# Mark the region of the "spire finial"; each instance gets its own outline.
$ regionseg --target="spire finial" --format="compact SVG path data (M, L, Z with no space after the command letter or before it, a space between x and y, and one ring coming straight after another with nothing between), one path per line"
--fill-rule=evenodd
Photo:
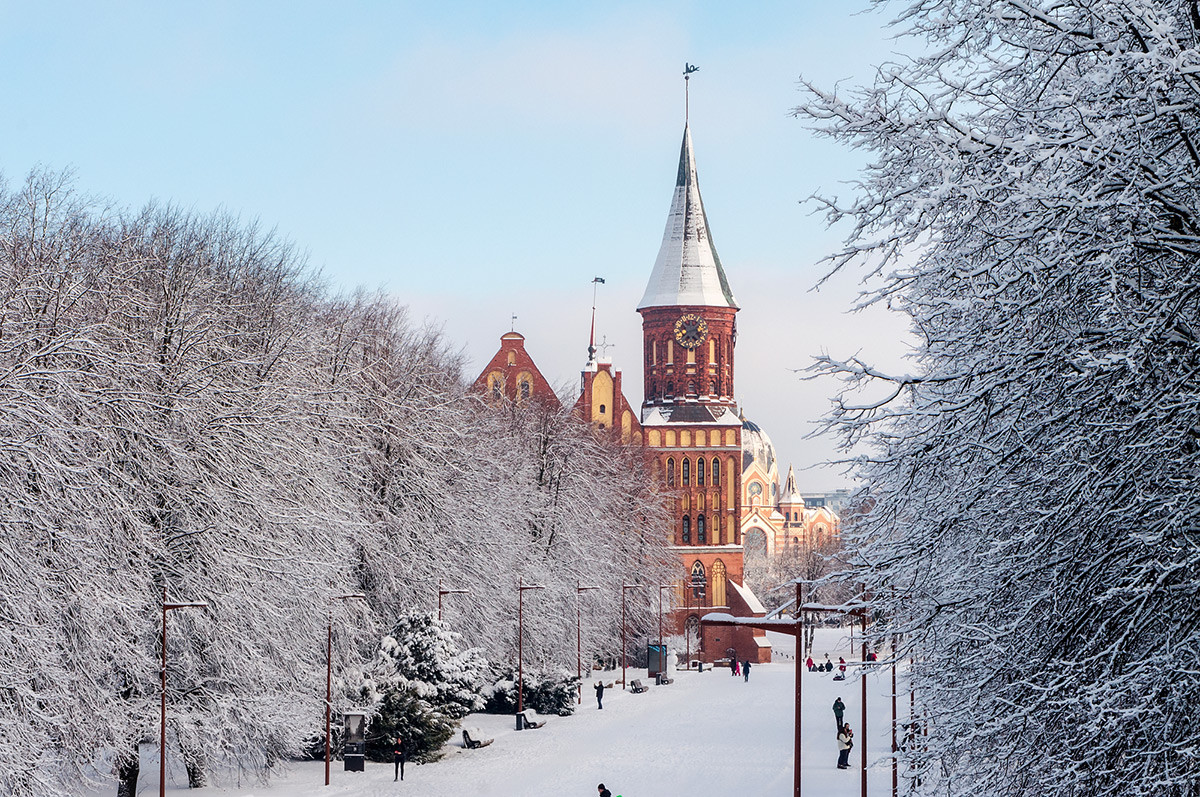
M511 322L510 331L515 333L515 322L518 317L516 314L511 314Z
M593 278L592 282L593 286L593 299L591 325L588 350L588 364L591 365L595 360L596 347L594 338L595 326L596 303L598 284L605 284L604 278L598 276Z
M699 67L686 62L685 63L685 70L683 74L685 81L685 124L687 123L689 114L689 83L691 74L695 72L699 71Z

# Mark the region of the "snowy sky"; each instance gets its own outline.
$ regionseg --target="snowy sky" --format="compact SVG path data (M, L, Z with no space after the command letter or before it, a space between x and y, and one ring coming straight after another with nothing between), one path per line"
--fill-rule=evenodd
M218 207L261 220L301 246L337 289L382 288L446 330L478 370L489 360L514 313L529 350L553 385L574 387L586 355L592 276L602 276L597 325L636 405L641 399L640 318L634 311L658 251L674 184L683 120L682 68L686 60L702 67L692 81L691 120L700 182L714 241L740 305L736 389L745 412L772 436L782 463L805 467L836 456L829 441L804 439L836 385L799 381L793 372L821 350L896 365L905 348L903 324L881 312L846 314L858 287L854 275L840 276L819 292L809 291L823 272L816 261L836 247L844 231L828 229L802 200L817 191L845 195L863 158L813 138L787 111L799 101L798 76L824 84L865 82L894 48L880 16L859 12L865 2L692 2L573 4L526 2L22 3L0 0L1 172L12 181L36 165L75 168L80 188L135 207L154 197L206 212ZM834 469L817 468L797 474L805 492L847 485Z

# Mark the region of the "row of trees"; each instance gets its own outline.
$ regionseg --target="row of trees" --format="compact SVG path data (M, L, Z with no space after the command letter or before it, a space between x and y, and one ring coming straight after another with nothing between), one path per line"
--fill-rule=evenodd
M874 156L851 202L829 201L832 220L847 219L855 229L834 267L864 259L878 279L874 299L908 315L916 343L911 374L891 374L859 360L822 359L818 369L849 381L831 419L850 445L869 452L857 459L871 509L844 527L856 565L848 574L905 640L900 655L915 657L915 697L932 721L927 744L905 752L916 769L915 793L951 795L1193 796L1200 787L1200 622L1200 491L1200 82L1200 11L1195 0L913 0L903 3L896 26L908 34L913 58L881 67L874 85L836 93L810 85L799 115L833 138Z
M158 726L159 606L163 598L208 601L208 611L173 612L169 621L171 739L195 779L220 764L262 774L276 758L292 754L321 729L326 623L335 627L335 672L374 657L382 635L409 607L432 607L439 581L471 591L452 607L456 628L495 662L516 658L516 578L547 585L525 622L528 661L567 663L577 579L602 584L668 577L660 502L636 458L605 446L564 413L534 406L485 407L466 394L460 358L437 330L410 324L403 309L380 295L329 296L292 247L250 223L155 205L130 214L78 194L67 175L39 172L15 188L0 186L0 655L7 675L0 685L0 794L61 795L90 774L116 767L128 795L137 781L139 744ZM590 606L592 646L611 648L619 637L619 608L611 599ZM650 625L651 609L637 605L632 622ZM365 592L366 602L330 601L344 592ZM355 694L357 685L341 683L339 694Z

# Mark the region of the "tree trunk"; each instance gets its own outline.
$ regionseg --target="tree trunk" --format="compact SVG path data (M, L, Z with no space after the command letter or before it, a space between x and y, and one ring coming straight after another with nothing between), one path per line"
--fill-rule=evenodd
M118 781L116 797L137 797L137 787L140 769L140 760L139 745L135 745L133 753L130 757L121 759L117 766L117 775Z
M208 785L205 769L205 761L201 750L188 748L183 751L184 762L188 778L189 788L203 788Z

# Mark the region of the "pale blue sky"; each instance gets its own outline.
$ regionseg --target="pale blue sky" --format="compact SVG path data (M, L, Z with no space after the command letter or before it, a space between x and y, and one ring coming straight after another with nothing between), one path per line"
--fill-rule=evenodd
M786 3L149 3L0 3L0 173L17 180L35 165L76 168L79 187L135 207L154 197L206 212L219 206L274 227L301 246L336 288L382 287L410 306L415 317L438 321L478 369L489 359L514 312L530 351L552 384L573 385L585 359L592 276L602 275L598 330L616 345L608 352L626 373L629 400L640 402L640 318L635 311L661 239L674 181L683 122L682 68L686 60L702 67L692 82L691 122L703 197L716 244L740 304L737 388L746 413L772 435L783 465L807 466L834 455L828 442L802 440L835 385L798 381L792 371L821 349L896 362L903 327L879 314L846 316L857 286L846 276L817 294L807 291L822 273L817 263L840 239L800 202L815 191L845 193L862 159L814 138L787 112L797 103L800 74L824 84L865 81L893 47L878 15L858 13L866 2L800 2ZM829 469L800 473L805 488L820 490L846 483Z

